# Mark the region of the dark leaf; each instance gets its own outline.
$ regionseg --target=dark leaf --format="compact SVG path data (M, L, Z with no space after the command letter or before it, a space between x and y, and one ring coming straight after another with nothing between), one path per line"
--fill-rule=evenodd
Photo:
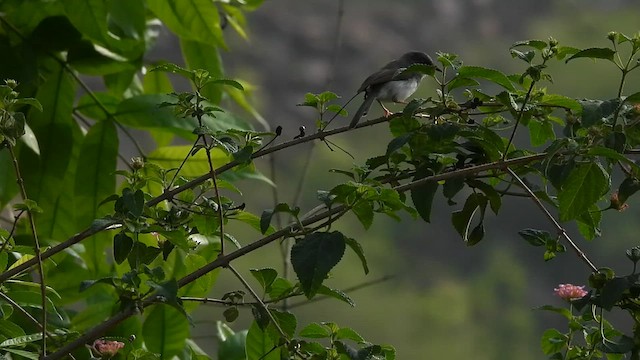
M297 242L291 249L291 262L301 284L303 291L308 298L312 298L315 295L330 271L341 259L344 253L346 245L344 235L336 231L331 233L323 232L318 232L307 235L303 240Z
M119 232L114 236L113 245L113 251L114 259L117 264L120 264L126 260L131 251L133 247L133 239L127 235L123 232Z
M598 59L605 59L613 62L613 59L616 52L612 49L608 48L589 48L580 51L576 53L567 59L566 62L578 58L585 58Z

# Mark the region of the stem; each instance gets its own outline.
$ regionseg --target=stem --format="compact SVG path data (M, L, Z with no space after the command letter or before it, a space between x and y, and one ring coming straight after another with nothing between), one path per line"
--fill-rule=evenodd
M557 231L574 250L580 259L582 259L593 272L597 272L598 268L592 263L586 255L572 240L569 236L566 231L556 220L550 213L535 194L526 184L514 171L507 167L506 170L519 184L530 196L530 197L541 211L542 211L549 221L553 224Z
M226 267L231 270L234 274L240 281L243 285L251 294L254 298L261 309L266 312L272 322L280 334L282 338L287 339L288 337L286 333L284 332L275 318L261 299L240 273L231 265L229 263Z
M528 102L536 81L532 81L526 94L522 105L517 117L515 125L509 139L502 157L502 160L505 160L507 155L509 151L509 147L510 147L512 143L519 124L523 116L525 107Z
M38 274L40 278L41 306L42 306L42 357L46 356L46 340L47 336L46 329L47 321L46 292L45 277L43 269L41 251L34 219L31 209L27 211L27 216L32 233L34 242L34 246L35 258L37 265ZM11 144L8 144L8 148L11 156L17 183L20 189L20 193L23 201L28 199L23 179L21 175L16 155Z

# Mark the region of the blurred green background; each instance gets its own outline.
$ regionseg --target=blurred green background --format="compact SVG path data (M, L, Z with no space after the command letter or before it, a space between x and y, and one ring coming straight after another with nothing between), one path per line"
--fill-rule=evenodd
M379 216L372 229L365 232L354 217L347 217L337 227L363 244L372 272L365 276L356 257L349 253L328 282L331 287L343 289L393 275L392 279L349 293L358 304L354 309L333 299L296 307L301 327L309 321L337 321L339 325L352 327L373 343L390 343L398 349L398 359L450 358L497 359L543 359L539 342L544 328L564 326L557 315L533 310L545 304L562 305L552 289L560 283L585 284L590 270L570 251L545 264L541 249L531 247L516 234L525 227L553 230L529 199L506 200L501 216L488 219L486 240L468 249L450 225L450 214L462 205L449 206L439 197L431 224L408 218L400 223ZM640 30L640 4L636 1L567 1L539 0L517 1L479 0L416 1L332 0L270 0L249 16L250 41L232 38L229 52L223 54L228 76L250 81L256 105L272 127L283 125L286 140L296 135L302 124L312 133L316 116L310 109L297 107L306 92L334 91L348 100L366 76L407 50L419 50L435 55L436 51L458 53L465 64L494 68L509 74L521 72L525 63L512 59L507 48L515 41L553 36L564 46L587 47L610 46L606 34L613 30L631 35ZM284 151L275 158L279 201L293 202L300 179L304 178L299 204L303 213L317 204L316 190L327 190L347 178L326 171L330 168L347 168L365 161L367 155L383 154L390 137L385 124L372 128L360 129L331 139L354 156L354 160L341 151L332 151L321 143ZM640 225L637 199L632 198L627 212L604 212L602 237L587 243L570 224L567 230L597 266L608 266L624 274L632 269L623 250L640 244L637 234ZM620 75L610 62L583 60L565 64L559 61L549 68L555 82L546 85L550 91L573 97L609 99L615 97ZM206 349L214 349L215 321L221 319L224 308L205 305L197 312L195 334L197 342ZM271 187L253 182L244 184L244 197L256 214L273 205ZM273 267L281 271L283 264L278 249L273 247L239 260L237 269ZM225 292L243 288L233 277L222 272L219 284L210 296L221 297ZM179 52L176 42L166 31L156 50L163 58ZM248 229L238 228L236 237L246 244L260 237ZM433 81L424 80L417 97L435 96ZM238 321L229 325L237 331L247 327L252 315L244 312ZM626 87L627 94L639 91L639 79L634 72ZM269 161L263 160L258 166L269 175ZM527 136L516 139L519 146L529 146ZM630 324L620 323L621 329L630 332ZM356 100L348 109L352 112L358 104ZM618 322L616 313L607 317ZM311 164L305 176L305 162ZM379 116L377 108L369 117ZM338 119L342 126L348 120Z

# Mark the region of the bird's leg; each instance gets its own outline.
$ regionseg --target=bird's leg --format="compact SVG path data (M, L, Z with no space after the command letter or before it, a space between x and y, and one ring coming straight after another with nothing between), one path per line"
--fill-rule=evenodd
M377 100L380 105L382 108L384 112L384 115L382 115L386 118L394 114L392 113L394 112L389 111L383 104L381 101Z

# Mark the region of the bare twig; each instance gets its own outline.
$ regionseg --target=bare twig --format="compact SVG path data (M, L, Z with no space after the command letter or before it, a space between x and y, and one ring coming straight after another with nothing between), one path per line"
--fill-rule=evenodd
M554 226L558 232L559 235L563 237L568 244L572 247L578 256L580 258L589 266L592 271L597 272L598 268L593 264L582 250L574 243L565 230L550 213L535 194L526 184L514 171L507 167L506 170L519 184L529 195L529 196L543 213L547 218Z

